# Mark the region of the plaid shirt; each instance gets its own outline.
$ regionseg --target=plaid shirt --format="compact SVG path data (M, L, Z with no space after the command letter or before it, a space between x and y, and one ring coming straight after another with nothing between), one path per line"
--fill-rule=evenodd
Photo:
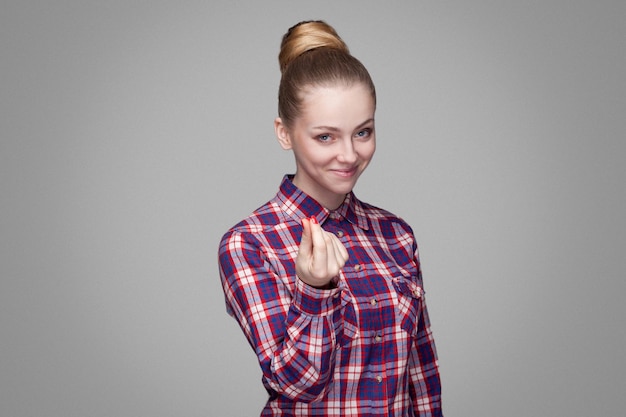
M404 221L385 211L361 202L351 192L337 210L329 211L293 185L289 177L285 177L276 196L225 234L219 247L219 263L227 310L239 323L258 358L269 398L261 416L441 416L440 381L435 348L426 308L417 247L412 230ZM341 273L335 289L318 289L308 286L295 276L295 263L302 231L301 219L314 216L327 232L335 233L348 250L349 258Z

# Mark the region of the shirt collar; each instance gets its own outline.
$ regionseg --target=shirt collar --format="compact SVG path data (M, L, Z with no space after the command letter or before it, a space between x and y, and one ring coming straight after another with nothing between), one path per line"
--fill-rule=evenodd
M348 193L344 201L336 210L330 211L324 207L314 199L302 191L292 183L293 175L285 175L283 179L276 197L278 203L283 213L298 222L305 218L316 217L318 223L322 224L330 217L337 219L343 218L362 229L367 230L369 225L362 203L356 197L353 192Z

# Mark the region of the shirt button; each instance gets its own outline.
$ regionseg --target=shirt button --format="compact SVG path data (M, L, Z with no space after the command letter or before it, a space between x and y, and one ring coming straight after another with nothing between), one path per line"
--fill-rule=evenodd
M376 375L376 381L379 383L381 383L383 379L382 376L378 375L377 377Z
M382 339L382 337L380 335L376 335L375 338L375 340L378 344Z
M374 298L372 298L370 302L372 306L376 305L377 304L377 300Z
M342 238L344 236L344 232L342 231L337 231L336 235L338 238Z
M358 272L358 270L359 272L362 268L360 264L358 264L354 266L354 270Z

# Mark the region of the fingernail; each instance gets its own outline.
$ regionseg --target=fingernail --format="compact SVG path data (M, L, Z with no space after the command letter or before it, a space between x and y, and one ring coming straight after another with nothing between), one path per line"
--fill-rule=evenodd
M310 218L310 221L315 224L317 224L317 221L316 216L315 218L314 216Z

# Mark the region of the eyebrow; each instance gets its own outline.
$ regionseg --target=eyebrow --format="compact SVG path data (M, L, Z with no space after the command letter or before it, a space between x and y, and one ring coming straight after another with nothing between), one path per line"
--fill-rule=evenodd
M316 126L311 129L320 130L324 130L333 132L337 132L341 130L340 129L336 127L330 126ZM374 121L374 118L370 118L363 122L357 126L356 126L355 130L360 128Z

